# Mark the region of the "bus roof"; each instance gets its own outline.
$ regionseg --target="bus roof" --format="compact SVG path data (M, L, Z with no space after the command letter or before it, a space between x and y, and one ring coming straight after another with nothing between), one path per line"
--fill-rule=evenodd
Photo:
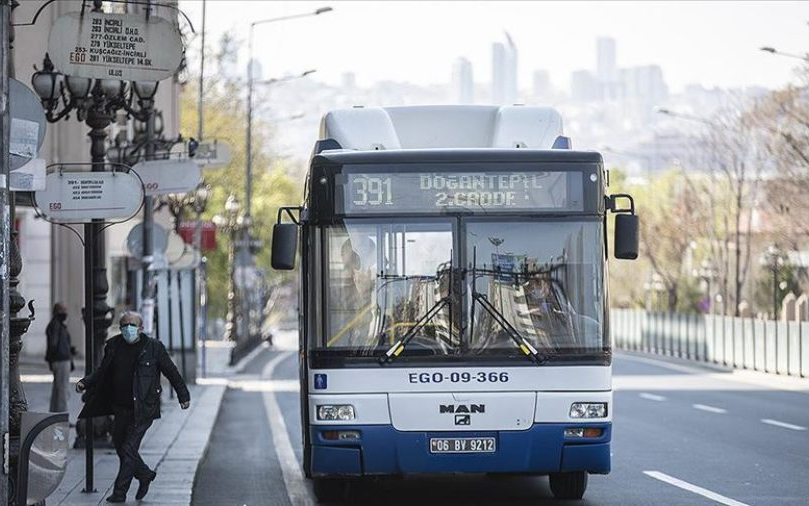
M590 151L519 149L479 149L441 149L369 151L335 150L323 151L313 159L313 164L332 163L341 165L352 164L386 164L409 163L442 163L457 162L461 163L484 162L527 162L550 163L588 163L603 164L601 153Z
M330 147L360 151L398 150L403 149L470 148L513 149L517 148L546 149L569 146L557 142L563 132L561 115L554 109L546 107L521 106L443 105L439 106L409 106L401 107L340 109L329 112L322 118L320 140L332 139L336 145Z

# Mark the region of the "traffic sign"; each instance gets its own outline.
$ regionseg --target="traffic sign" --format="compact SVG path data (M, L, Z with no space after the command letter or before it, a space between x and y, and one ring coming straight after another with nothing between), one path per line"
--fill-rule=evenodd
M143 192L141 182L134 174L123 172L74 172L56 171L46 175L46 186L44 190L36 191L34 199L39 211L50 221L58 223L87 223L93 220L116 221L123 221L133 216L141 206L143 199Z
M189 159L169 159L167 160L143 161L136 164L132 168L140 177L143 182L144 190L146 196L162 195L174 193L185 193L195 189L201 178L201 171L198 165Z
M130 231L126 240L127 249L132 257L143 258L143 240L144 234L143 227L143 223L137 223ZM152 223L152 245L153 255L162 254L166 251L168 240L168 235L165 229L159 223Z
M210 141L200 142L195 152L193 160L203 168L218 168L226 166L230 163L231 157L231 151L230 147L227 143L216 140Z
M28 87L16 79L10 78L9 83L10 140L9 148L10 156L10 170L19 169L37 156L44 140L46 131L46 120L39 97Z
M183 45L179 29L169 20L156 16L147 17L141 14L117 14L98 12L70 12L58 18L51 29L48 45L48 53L56 68L66 75L89 78L131 81L158 81L171 77L180 66L183 54Z
M216 227L214 223L210 221L202 221L200 224L201 229L200 246L202 251L211 251L216 249ZM197 224L195 219L190 221L182 221L179 226L179 232L184 241L189 244L194 245L194 236Z

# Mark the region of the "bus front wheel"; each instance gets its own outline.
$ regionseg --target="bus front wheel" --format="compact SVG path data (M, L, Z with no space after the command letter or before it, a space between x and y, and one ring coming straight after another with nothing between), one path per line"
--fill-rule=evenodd
M577 500L582 498L586 489L588 481L588 473L584 471L575 472L551 473L549 476L550 487L553 494L556 499L566 499Z
M338 479L313 478L313 490L318 503L325 503L340 502L345 499L347 484L344 480Z

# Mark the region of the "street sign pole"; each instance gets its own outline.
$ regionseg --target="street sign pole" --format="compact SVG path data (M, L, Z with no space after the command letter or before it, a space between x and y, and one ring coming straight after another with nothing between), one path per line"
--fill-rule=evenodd
M2 440L2 471L0 479L0 504L8 504L9 445L9 364L10 342L9 313L9 279L10 237L11 233L9 180L10 176L10 156L9 152L10 132L9 100L10 42L10 0L0 0L0 114L2 119L0 123L0 151L2 170L0 177L0 230L0 289L0 436Z
M153 271L150 269L154 254L153 235L153 197L147 194L144 199L143 229L142 282L142 299L141 310L143 318L144 329L147 334L152 335L154 327L154 308L155 304L153 287L154 281ZM146 160L150 161L154 158L155 150L154 138L155 134L155 118L154 101L149 101L148 115L146 123L146 145L145 150Z

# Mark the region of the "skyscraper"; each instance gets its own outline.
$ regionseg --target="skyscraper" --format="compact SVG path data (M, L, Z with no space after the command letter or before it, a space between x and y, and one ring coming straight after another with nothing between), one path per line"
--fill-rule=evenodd
M492 48L492 102L495 104L514 104L517 100L517 49L510 35L506 32L507 44L499 43L493 43Z
M550 101L552 93L549 70L538 70L540 69L534 71L533 75L532 90L532 99L540 103L541 103Z
M473 71L471 62L465 58L460 57L453 63L452 76L452 99L454 103L461 104L470 104L474 103L474 90Z
M618 88L619 80L616 57L616 43L614 39L609 37L598 37L596 42L597 48L596 78L599 84L601 98L605 100L615 99L618 95Z

